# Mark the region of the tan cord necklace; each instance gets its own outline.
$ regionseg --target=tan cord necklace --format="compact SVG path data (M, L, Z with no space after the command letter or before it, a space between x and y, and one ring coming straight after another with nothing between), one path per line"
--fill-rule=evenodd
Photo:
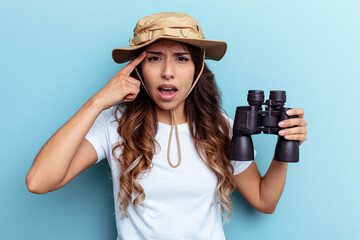
M175 109L172 109L171 112L171 127L169 139L167 155L168 161L171 167L175 168L179 166L181 162L181 154L180 141L178 132L178 128L176 118ZM178 147L179 159L177 164L176 165L172 164L171 160L170 159L170 151L171 143L173 128L174 124L175 126L176 138ZM191 88L185 97L186 100L186 98L191 92L195 86L201 75L203 71L205 62L205 50L203 50L203 57L202 66L200 71L198 75ZM136 67L135 66L135 70L140 80L149 96L151 96L150 95Z
M176 121L176 116L175 111L173 108L171 111L171 118L172 122L171 127L169 140L168 147L167 155L168 161L171 167L175 168L179 166L181 162L181 153L180 142L178 132L178 127ZM176 131L176 137L178 148L179 155L179 159L177 165L173 165L170 159L170 151L171 143L173 128L174 124L175 125Z

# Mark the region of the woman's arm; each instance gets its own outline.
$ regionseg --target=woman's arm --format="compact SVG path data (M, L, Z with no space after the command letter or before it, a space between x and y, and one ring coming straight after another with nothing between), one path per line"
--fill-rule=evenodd
M279 162L273 160L267 172L262 178L254 161L244 172L234 176L237 188L239 191L250 204L260 212L270 214L274 212L283 191L285 183L287 168L287 163Z
M250 204L259 211L263 213L273 213L275 210L278 202L284 189L288 163L284 162L278 162L273 159L267 172L262 178L254 161L244 172L234 176L237 188L239 191ZM283 132L279 132L279 135L286 136L291 136L285 138L298 141L300 146L306 139L307 130L306 128L307 122L303 119L304 113L304 109L291 109L291 112L286 113L290 116L297 114L298 118L289 119L284 121L284 125L279 125L282 127L292 127L294 128L284 129Z
M26 183L29 191L35 193L46 193L57 189L63 186L97 160L97 153L90 143L84 138L99 115L102 111L114 105L123 99L123 101L130 101L134 100L140 90L140 81L130 77L129 75L132 71L144 58L146 54L141 54L120 71L97 93L86 102L75 115L58 130L47 142L42 148L36 157L26 177Z
M91 98L83 105L77 113L54 134L46 143L42 148L36 157L33 164L26 177L26 183L30 192L37 193L45 193L57 189L57 185L61 183L68 171L75 154L79 148L80 144L96 119L102 110L99 104ZM82 144L80 154L76 160L79 171L84 169L94 163L97 159L97 155L91 144L86 142Z

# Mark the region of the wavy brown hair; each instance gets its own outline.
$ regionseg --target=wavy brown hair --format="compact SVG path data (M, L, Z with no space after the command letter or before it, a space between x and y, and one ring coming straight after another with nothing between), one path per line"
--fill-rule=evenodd
M196 150L201 158L217 177L218 180L215 192L216 199L221 205L222 214L225 218L224 224L230 218L233 212L231 199L229 196L235 188L235 183L233 177L233 167L228 157L230 146L230 127L228 122L221 112L221 98L213 74L205 64L203 72L196 85L185 101L185 111L190 131ZM132 204L136 207L144 200L146 195L142 186L138 183L137 178L142 171L151 171L152 159L155 153L157 141L154 139L158 129L155 104L142 85L139 93L134 101L120 104L116 107L115 115L118 126L117 132L122 140L112 148L112 155L119 161L121 167L119 196L118 197L120 210L124 217L128 217L127 208L132 198L133 191L136 195ZM200 48L185 44L189 50L195 66L194 79L199 74L202 63L202 53ZM122 116L118 118L116 113L125 106ZM115 151L119 147L122 151L121 156L116 156ZM130 76L137 78L134 72ZM224 214L226 210L228 217Z

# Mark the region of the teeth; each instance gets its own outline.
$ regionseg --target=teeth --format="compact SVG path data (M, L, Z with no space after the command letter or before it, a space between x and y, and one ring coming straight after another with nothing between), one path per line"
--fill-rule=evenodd
M162 88L160 89L167 90L172 90L172 88Z

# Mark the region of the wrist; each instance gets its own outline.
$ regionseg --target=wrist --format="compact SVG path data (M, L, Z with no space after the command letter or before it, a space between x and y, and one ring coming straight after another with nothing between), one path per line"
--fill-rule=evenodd
M97 110L99 112L103 111L105 109L104 106L100 100L95 96L92 97L88 100L86 104L91 108Z

